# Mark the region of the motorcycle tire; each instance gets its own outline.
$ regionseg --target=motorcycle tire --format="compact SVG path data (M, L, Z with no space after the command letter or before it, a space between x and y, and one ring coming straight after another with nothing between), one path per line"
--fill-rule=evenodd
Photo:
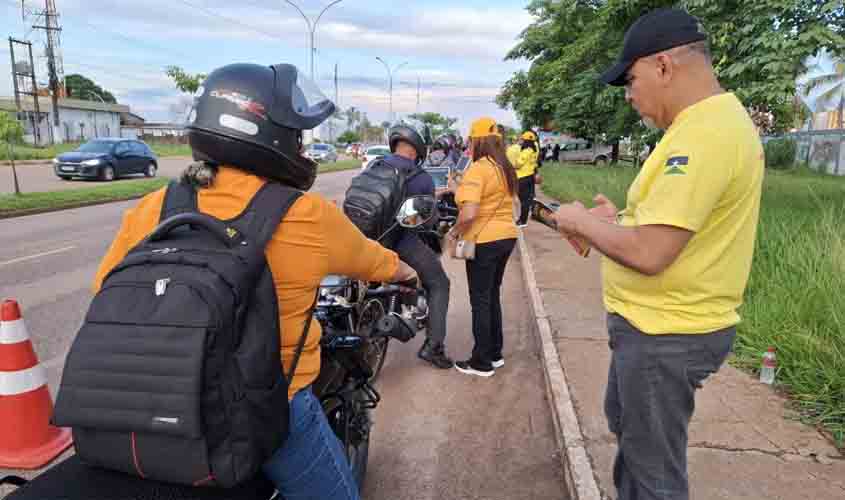
M371 359L373 360L370 365L373 373L369 380L369 384L374 384L378 378L386 359L389 343L389 338L385 337L381 337L370 341L374 344L371 347L373 355Z
M372 422L370 409L366 408L362 402L367 398L362 390L358 390L353 396L355 408L350 418L354 419L349 426L349 437L343 424L345 417L345 410L342 405L328 406L324 405L324 411L331 427L343 447L354 478L360 492L362 492L366 476L369 454L369 445Z
M346 453L351 467L353 476L359 489L359 493L363 494L363 489L366 476L369 454L370 434L372 422L370 409L360 408L360 417L366 419L369 428L364 436L355 444L350 443L347 447Z

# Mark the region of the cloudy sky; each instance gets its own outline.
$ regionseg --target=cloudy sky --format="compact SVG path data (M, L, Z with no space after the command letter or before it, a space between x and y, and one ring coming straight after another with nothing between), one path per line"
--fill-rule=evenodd
M420 81L420 111L434 111L460 119L458 126L465 131L471 119L486 114L514 127L518 122L510 111L499 109L493 101L498 89L516 70L527 67L527 61L504 62L504 55L515 45L518 35L533 20L525 10L526 1L490 0L410 0L344 0L324 12L315 35L315 71L319 86L329 97L334 97L333 71L338 66L340 107L354 106L366 111L373 123L388 119L387 69L375 57L382 57L392 68L407 63L394 74L393 108L398 118L417 110L417 88ZM56 0L60 21L65 74L80 73L94 80L149 121L174 121L185 100L162 70L166 65L180 65L190 73L206 72L229 62L292 63L309 72L308 28L302 16L284 0L146 0L138 3L125 0ZM0 33L32 40L39 81L47 82L42 31L31 31L32 24L43 24L43 18L21 19L21 0L0 0ZM8 43L4 42L0 49L0 96L12 96ZM331 0L292 0L312 21ZM25 0L32 10L43 10L44 1Z

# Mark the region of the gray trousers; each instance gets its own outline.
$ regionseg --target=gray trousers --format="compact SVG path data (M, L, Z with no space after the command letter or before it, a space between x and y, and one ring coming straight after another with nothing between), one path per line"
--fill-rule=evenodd
M605 411L610 431L617 436L618 448L613 471L613 477L619 500L688 500L687 451L688 427L695 408L695 392L709 375L717 371L731 350L736 332L734 327L702 335L648 335L638 330L620 315L609 314L607 320L612 354L605 403Z

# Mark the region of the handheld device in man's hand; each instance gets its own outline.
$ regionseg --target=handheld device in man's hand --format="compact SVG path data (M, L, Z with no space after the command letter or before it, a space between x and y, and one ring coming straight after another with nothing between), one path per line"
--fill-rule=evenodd
M558 207L553 205L549 205L536 199L533 202L531 213L533 219L556 231L558 230L556 222L552 216L556 211ZM586 241L581 238L569 235L565 235L566 238L577 254L583 257L588 257L590 253L590 246Z

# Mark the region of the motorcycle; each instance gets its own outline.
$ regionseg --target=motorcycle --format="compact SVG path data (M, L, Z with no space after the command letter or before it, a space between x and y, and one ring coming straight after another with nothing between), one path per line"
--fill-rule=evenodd
M424 325L427 308L423 291L408 283L368 283L341 276L328 276L321 282L314 316L322 326L321 349L321 370L312 387L322 406L328 422L343 446L358 486L362 488L366 473L372 424L371 413L382 400L374 385L385 361L388 343L391 338L404 342L411 340ZM89 500L114 497L119 491L122 498L141 500L169 499L176 500L283 500L270 482L260 473L252 480L230 489L193 487L143 479L119 472L87 466L75 454L30 481L12 475L0 479L0 485L9 484L19 488L5 498L9 500L41 500L49 498L61 498L67 500ZM416 196L406 199L398 211L392 230L397 227L416 229L430 222L436 213L435 200L429 196Z

